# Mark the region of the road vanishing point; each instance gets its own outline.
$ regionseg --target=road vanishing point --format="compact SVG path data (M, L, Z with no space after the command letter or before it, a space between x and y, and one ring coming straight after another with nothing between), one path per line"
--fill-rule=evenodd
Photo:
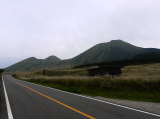
M2 84L3 84L1 100L1 119L160 119L160 115L142 111L127 107L99 100L85 96L67 92L35 84L15 79L11 76L7 75L3 75L2 78Z

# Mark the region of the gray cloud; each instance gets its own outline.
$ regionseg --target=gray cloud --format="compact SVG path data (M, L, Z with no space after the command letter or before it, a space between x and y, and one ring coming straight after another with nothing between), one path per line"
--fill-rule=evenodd
M160 27L160 17L159 13L160 9L159 7L160 1L158 0L97 0L66 0L45 0L47 1L39 0L29 0L25 1L17 0L6 0L0 2L0 12L1 16L0 23L0 42L1 40L0 48L0 68L6 67L12 64L29 57L34 56L38 58L45 58L51 55L54 55L62 59L66 59L71 58L86 50L96 44L103 42L108 42L114 39L121 39L132 44L142 47L151 47L160 48L160 40L159 42L160 34L159 35Z

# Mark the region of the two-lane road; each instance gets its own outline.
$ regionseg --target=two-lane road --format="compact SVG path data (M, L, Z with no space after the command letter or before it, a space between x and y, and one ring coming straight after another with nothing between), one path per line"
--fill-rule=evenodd
M15 79L10 76L3 76L3 92L6 89L7 96L9 101L9 107L5 107L1 108L6 110L10 107L11 111L7 112L7 116L3 109L2 117L7 119L10 115L11 112L12 116L9 118L18 119L89 119L87 118L94 119L159 119L160 117L159 115L156 115L145 112L141 112L137 110L131 109L126 108L128 107L122 107L117 105L111 104L107 102L99 101L83 96L81 96L54 89L41 86L26 82L18 80ZM4 93L5 101L6 99L5 95ZM2 98L3 103L4 105L4 101Z

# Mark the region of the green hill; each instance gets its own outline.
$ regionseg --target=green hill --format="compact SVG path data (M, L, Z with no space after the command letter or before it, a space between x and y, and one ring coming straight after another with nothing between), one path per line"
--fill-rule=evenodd
M38 65L43 61L39 59L34 58L36 57L31 57L29 58L28 58L24 60L10 66L6 68L5 67L5 72L19 71L28 70L29 70L33 67Z
M91 48L79 55L75 57L71 60L72 65L78 65L96 63L104 62L115 61L127 59L129 59L138 54L141 54L147 51L143 48L137 47L125 42L121 40L113 40L107 43L102 43L95 46Z
M60 59L55 56L51 56L47 58L43 60L44 59L36 59L35 57L31 57L17 63L10 66L6 68L5 67L5 72L10 72L19 71L23 71L27 70L36 69L43 68L48 65L48 63L54 62L61 61Z
M55 56L49 56L49 57L43 60L42 61L40 64L33 67L31 68L34 69L38 69L51 68L57 64L62 61L62 60Z
M6 68L5 70L6 72L11 71L28 70L33 69L37 69L60 68L69 68L81 65L91 64L105 62L117 61L126 60L132 59L134 56L141 54L149 53L154 52L160 52L160 49L150 48L144 48L138 47L128 43L121 40L112 40L112 41L105 43L101 43L94 46L84 52L73 58L66 60L61 60L55 56L51 56L43 60L37 59L33 57L22 61L11 66Z

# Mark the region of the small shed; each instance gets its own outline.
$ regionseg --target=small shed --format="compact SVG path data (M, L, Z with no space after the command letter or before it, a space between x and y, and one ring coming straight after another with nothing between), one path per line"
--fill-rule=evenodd
M103 66L105 67L101 67L89 69L88 68L88 72L89 76L104 75L108 75L106 74L119 76L121 75L121 68L124 68L121 66Z

